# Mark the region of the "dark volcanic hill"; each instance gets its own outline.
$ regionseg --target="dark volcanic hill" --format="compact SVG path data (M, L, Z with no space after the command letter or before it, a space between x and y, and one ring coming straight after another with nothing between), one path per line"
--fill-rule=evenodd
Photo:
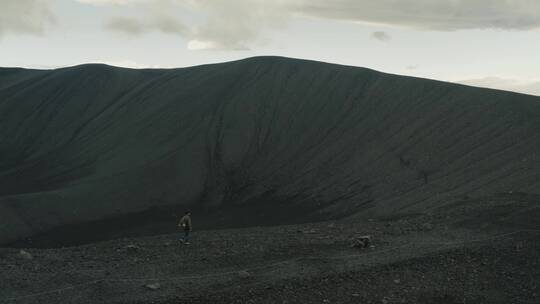
M283 58L261 57L227 63L169 70L130 70L101 65L86 65L49 71L0 68L0 243L6 243L67 225L112 218L112 222L125 222L127 214L151 209L167 214L188 208L197 208L200 221L213 212L220 215L209 226L227 222L239 225L304 221L322 218L421 212L459 198L510 192L540 193L540 98L525 95L381 73L367 69ZM146 217L133 215L131 224L137 226Z

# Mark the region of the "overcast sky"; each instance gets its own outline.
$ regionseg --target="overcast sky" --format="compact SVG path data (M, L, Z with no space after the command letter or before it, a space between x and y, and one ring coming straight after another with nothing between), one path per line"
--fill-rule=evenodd
M260 55L277 55L367 67L386 72L450 81L540 95L540 0L0 0L0 66L17 66L39 68L51 68L91 62L98 62L127 67L180 67L231 60Z

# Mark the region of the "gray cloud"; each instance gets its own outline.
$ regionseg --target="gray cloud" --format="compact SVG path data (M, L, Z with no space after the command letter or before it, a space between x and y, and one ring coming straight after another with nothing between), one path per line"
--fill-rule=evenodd
M121 32L127 34L136 36L141 34L147 31L148 29L139 19L128 17L114 17L109 20L105 26L109 30Z
M166 16L160 16L159 18L155 18L154 20L150 22L150 26L151 26L164 33L185 35L188 31L187 27L178 21L174 18Z
M153 31L158 31L180 35L188 40L188 48L194 50L212 49L217 50L243 50L248 49L250 44L264 42L262 32L269 29L279 29L291 18L284 1L271 2L262 0L230 0L226 1L206 0L189 1L161 0L152 2L143 0L77 0L77 1L100 6L107 5L127 5L144 9L146 13L144 17L116 17L109 19L105 26L106 29L135 36L141 35ZM166 12L189 12L199 17L198 21L193 21L186 27L176 19L161 12Z
M206 17L205 21L194 26L191 39L190 48L197 49L193 47L196 43L204 48L219 49L231 49L240 50L247 49L250 44L256 42L262 42L261 35L265 30L272 29L277 29L284 26L290 17L290 13L284 0L271 1L261 0L231 0L225 1L209 0L194 1L192 7L195 11L202 12Z
M0 0L0 36L11 33L12 34L24 34L39 35L43 33L46 27L54 23L54 16L50 10L47 2L40 0Z
M523 30L540 28L540 1L534 0L444 0L435 1L431 0L379 0L375 1L369 0L336 0L332 1L318 0L304 1L304 5L300 8L302 13L309 16L315 16L323 18L393 25L430 30L449 31L465 29L504 29Z
M384 42L391 40L391 36L390 35L383 31L376 31L371 34L371 38Z
M145 16L152 15L152 11L167 11L166 16L193 15L198 18L191 18L182 31L171 22L172 18L166 23L173 26L159 27L161 16L154 16L154 21L140 20L137 24L131 20L127 22L109 21L108 29L119 30L133 34L139 34L153 29L163 31L170 28L172 32L182 34L188 41L191 49L245 49L254 44L264 41L265 33L270 30L278 30L286 25L288 20L297 17L317 18L347 21L357 23L379 24L424 30L447 31L478 29L528 30L540 28L540 1L534 0L398 0L280 0L269 1L263 0L126 0L75 0L80 2L91 3L95 5L128 5L145 9ZM389 39L383 32L375 32L374 38L384 41Z
M187 32L187 28L174 18L166 16L159 16L145 20L131 17L114 17L108 20L105 26L106 29L123 33L128 35L137 36L153 31L157 31L169 34L185 35Z
M155 0L74 0L77 2L98 6L117 5L128 5L137 3L141 3L153 1Z
M511 91L540 96L540 81L533 81L525 82L514 79L509 78L495 77L483 77L485 78L470 79L466 80L458 81L458 83L474 86L498 89Z

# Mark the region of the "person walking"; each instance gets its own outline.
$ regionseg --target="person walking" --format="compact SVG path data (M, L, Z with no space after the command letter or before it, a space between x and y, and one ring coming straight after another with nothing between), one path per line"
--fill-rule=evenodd
M188 245L190 244L189 239L189 235L192 230L191 212L190 211L186 211L184 216L180 219L179 225L177 226L182 228L184 232L184 236L181 238L181 242Z

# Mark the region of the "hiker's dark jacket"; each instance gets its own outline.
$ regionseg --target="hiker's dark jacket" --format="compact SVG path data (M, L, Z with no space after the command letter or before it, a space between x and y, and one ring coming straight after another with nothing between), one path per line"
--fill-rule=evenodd
M191 217L188 215L186 215L182 217L179 223L179 226L183 228L185 230L192 230L192 226Z

